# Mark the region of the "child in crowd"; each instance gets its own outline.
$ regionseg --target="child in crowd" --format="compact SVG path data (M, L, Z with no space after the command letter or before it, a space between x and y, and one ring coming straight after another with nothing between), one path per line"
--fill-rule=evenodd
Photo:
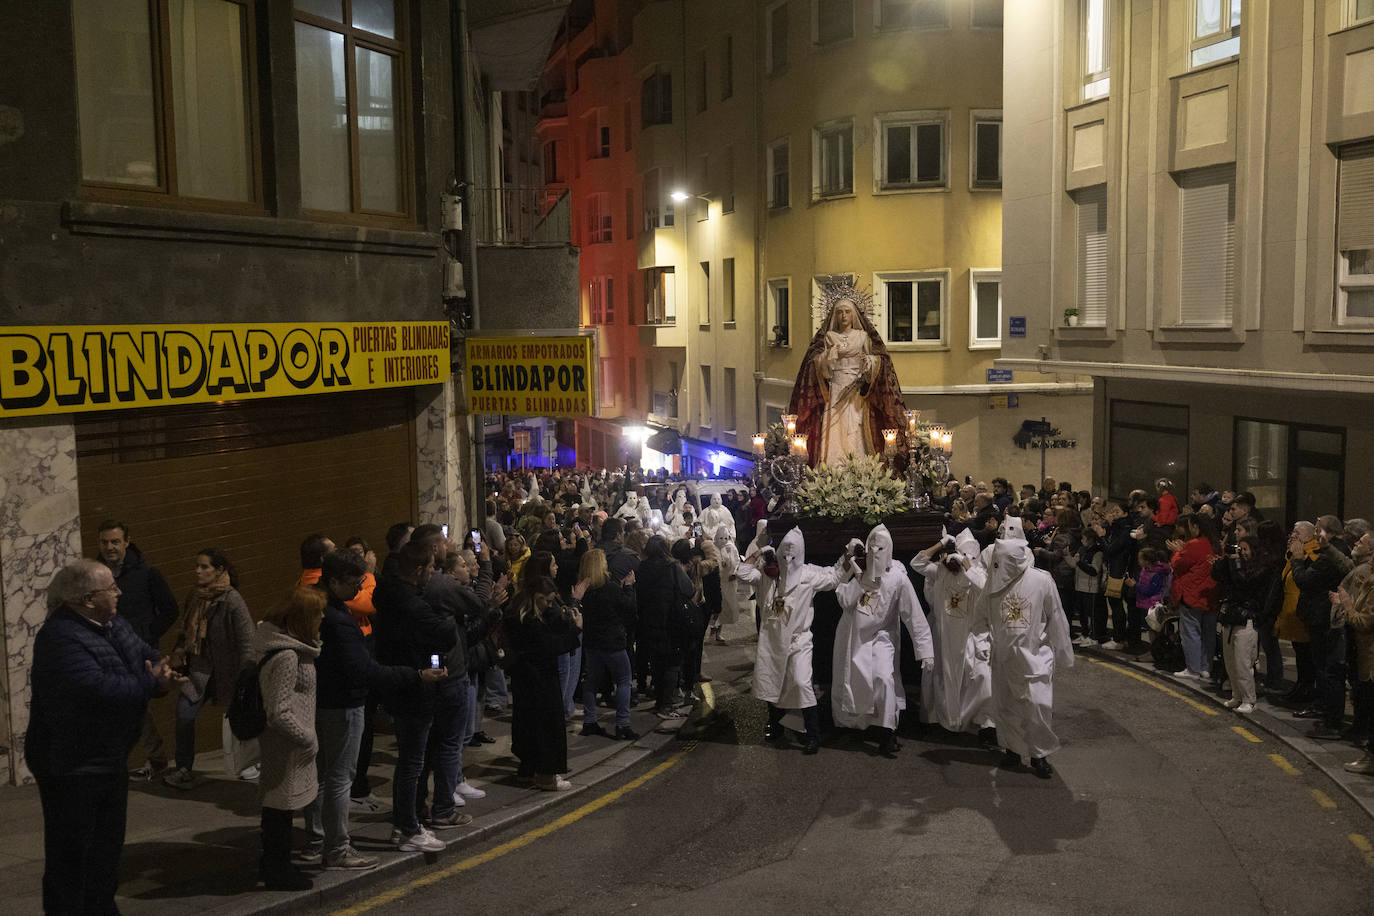
M1099 614L1101 576L1104 556L1096 532L1084 528L1076 554L1074 589L1080 625L1080 636L1073 642L1080 647L1096 647L1105 635L1106 623L1105 604ZM1116 644L1108 642L1106 648L1117 648Z
M1138 559L1140 571L1138 578L1134 584L1136 606L1142 616L1146 614L1153 605L1161 601L1166 601L1170 591L1172 576L1172 570L1167 554L1155 548L1147 547L1139 550ZM1133 584L1128 580L1127 585Z

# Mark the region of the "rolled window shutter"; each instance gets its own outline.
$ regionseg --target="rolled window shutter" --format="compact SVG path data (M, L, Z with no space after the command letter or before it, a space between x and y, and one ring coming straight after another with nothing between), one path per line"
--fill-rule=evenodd
M1179 241L1180 245L1180 325L1225 326L1231 324L1235 297L1235 174L1233 164L1190 171L1180 177Z
M1107 275L1107 192L1105 184L1081 190L1075 194L1078 271L1078 308L1080 324L1088 326L1106 326L1108 292Z
M1343 251L1366 249L1374 249L1374 144L1364 144L1341 151L1338 202L1337 235L1338 248Z

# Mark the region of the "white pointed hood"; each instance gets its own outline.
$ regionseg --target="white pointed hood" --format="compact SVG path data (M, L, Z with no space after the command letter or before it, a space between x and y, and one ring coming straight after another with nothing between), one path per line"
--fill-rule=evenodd
M1004 588L1019 579L1033 564L1033 558L1029 546L1024 539L999 538L982 553L982 562L987 574L986 590L995 591Z
M968 529L964 529L953 539L957 550L972 562L979 562L980 548L976 538Z
M866 589L876 588L892 564L893 544L890 532L884 525L880 524L871 530L866 539L864 569L859 580Z
M800 527L793 527L783 538L777 549L781 578L784 583L795 582L796 578L805 562L805 548L803 536Z
M998 535L998 540L1011 540L1015 541L1026 542L1026 538L1021 517L1008 515L1004 520L999 530Z

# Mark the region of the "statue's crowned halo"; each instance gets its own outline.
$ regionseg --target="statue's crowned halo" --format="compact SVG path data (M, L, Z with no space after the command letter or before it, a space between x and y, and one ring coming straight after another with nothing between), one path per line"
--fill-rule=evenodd
M797 415L797 432L806 435L809 464L833 463L847 455L882 454L884 446L883 429L899 430L899 462L904 456L906 423L900 385L884 343L872 321L873 299L871 292L848 281L825 283L816 304L816 314L824 316L803 358L789 404L789 413Z

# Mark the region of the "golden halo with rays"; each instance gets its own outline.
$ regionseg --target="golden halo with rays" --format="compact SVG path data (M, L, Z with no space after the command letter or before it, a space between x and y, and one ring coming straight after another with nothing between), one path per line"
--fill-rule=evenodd
M865 286L861 287L848 280L838 279L818 284L819 292L812 305L813 320L819 322L825 319L838 301L848 299L855 305L856 309L872 322L875 314L875 304L871 287Z

